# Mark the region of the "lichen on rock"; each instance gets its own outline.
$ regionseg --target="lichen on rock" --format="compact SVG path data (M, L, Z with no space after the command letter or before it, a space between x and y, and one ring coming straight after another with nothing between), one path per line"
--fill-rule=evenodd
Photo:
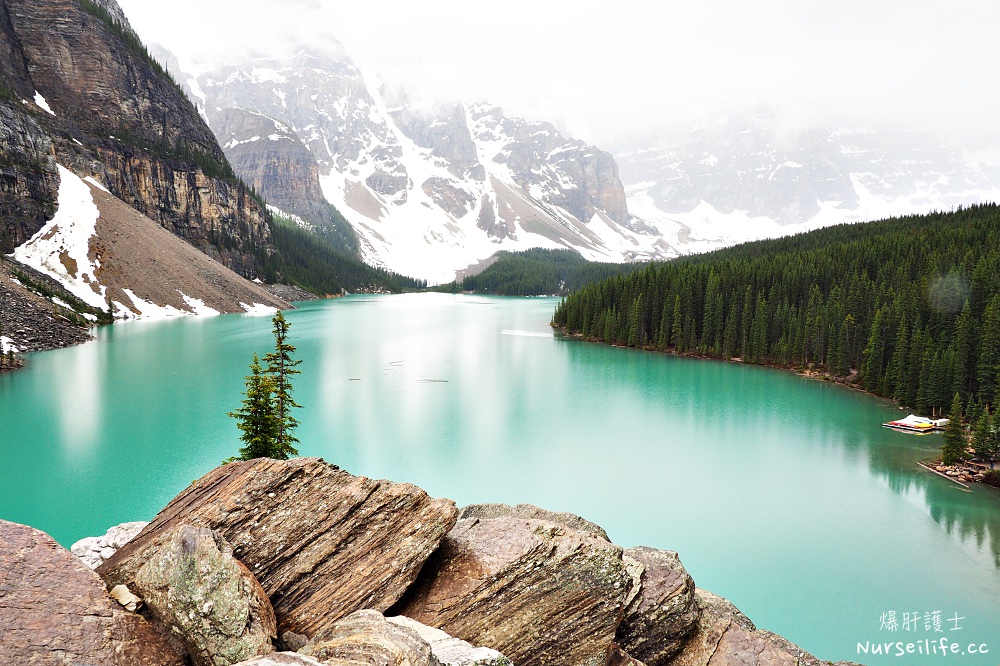
M274 614L266 594L247 569L233 557L231 545L219 534L209 529L180 525L173 530L163 546L136 572L135 585L153 614L181 639L196 666L224 666L273 651L276 632Z

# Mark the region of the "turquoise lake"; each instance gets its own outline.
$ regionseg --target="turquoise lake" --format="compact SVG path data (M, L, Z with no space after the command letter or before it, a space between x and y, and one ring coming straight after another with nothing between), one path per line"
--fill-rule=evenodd
M875 664L1000 664L1000 491L980 486L968 491L920 469L915 462L936 455L940 437L907 435L881 428L880 423L905 414L891 405L854 391L776 370L607 347L554 335L547 324L557 300L418 294L397 296L357 296L306 304L286 314L302 372L295 380L301 455L322 457L355 474L411 482L461 505L477 502L529 503L581 515L605 527L615 543L675 549L699 586L729 598L760 627L783 635L821 658ZM44 529L64 545L126 520L149 519L186 485L238 451L236 423L225 414L239 405L251 355L271 350L270 317L229 315L107 326L91 344L29 356L26 370L0 375L0 518ZM859 644L937 641L957 642L966 654L896 657L859 652Z

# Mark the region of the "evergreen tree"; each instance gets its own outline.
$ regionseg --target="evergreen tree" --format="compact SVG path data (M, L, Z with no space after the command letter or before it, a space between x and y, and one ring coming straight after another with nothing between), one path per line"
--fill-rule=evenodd
M265 355L264 360L267 365L267 371L273 386L273 409L277 427L274 445L274 453L271 457L286 459L297 454L297 450L291 445L299 441L292 433L299 422L291 415L291 409L300 407L291 396L292 388L290 377L301 372L296 367L302 362L291 358L296 348L287 342L287 336L290 325L279 310L272 320L275 348L274 352Z
M240 439L244 442L237 459L248 460L264 457L274 457L274 445L278 431L278 425L272 403L273 391L273 382L270 376L264 372L257 355L254 354L250 375L245 378L246 388L241 408L227 414L237 420L237 426L242 432Z
M973 432L972 444L975 454L982 459L989 461L992 457L992 449L993 425L991 416L988 409L985 409L976 422Z
M967 442L962 419L962 404L960 395L956 392L948 415L949 421L943 434L944 442L942 449L942 460L945 465L953 465L967 458Z

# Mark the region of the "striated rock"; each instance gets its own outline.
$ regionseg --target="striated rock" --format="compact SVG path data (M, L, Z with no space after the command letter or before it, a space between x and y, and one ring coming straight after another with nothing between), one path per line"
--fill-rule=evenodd
M442 666L432 653L430 645L412 629L386 620L381 613L371 610L360 610L327 627L314 637L313 641L299 652L328 664L361 664L373 666Z
M610 538L602 527L577 515L571 513L550 511L530 504L520 504L513 506L495 503L467 505L459 511L459 519L476 518L482 518L489 519L503 517L515 517L537 519L558 523L573 530L584 532L610 542Z
M622 561L622 549L599 537L553 521L509 515L492 518L468 518L460 520L425 567L415 587L394 611L467 641L497 649L517 664L556 664L603 665L612 642L630 580Z
M271 598L279 629L311 636L359 608L384 610L393 605L416 578L421 567L456 520L457 510L451 500L432 498L415 486L353 476L317 458L301 458L285 461L259 459L220 466L191 485L162 510L142 533L97 569L109 585L132 582L143 563L169 540L169 532L180 523L218 530L232 545L234 555L248 567Z
M173 529L166 541L136 573L135 585L151 611L184 643L195 666L228 666L232 663L274 651L273 640L276 635L274 615L267 595L243 564L232 556L232 547L218 533L208 529L181 525Z
M80 664L100 664L104 666L183 666L183 657L141 616L124 610L108 596L99 577L47 535L32 528L0 520L0 663L49 665Z
M135 521L120 524L109 528L104 535L80 539L71 546L71 552L90 568L95 569L114 554L118 549L137 535L148 523L144 521Z
M323 666L323 662L318 661L310 657L304 655L291 652L276 652L268 655L256 657L252 659L235 664L232 666Z
M500 653L493 649L482 647L476 647L463 640L455 638L440 630L423 624L405 616L396 616L387 618L389 622L411 629L429 644L433 654L443 666L510 666L511 662Z
M704 590L696 589L696 598L700 611L700 618L695 629L676 658L670 662L672 666L724 666L729 665L756 666L829 666L829 662L821 661L788 641L769 632L756 630L752 622L729 601Z
M51 218L55 210L59 179L51 139L24 105L16 98L5 104L0 94L0 143L3 147L3 157L0 161L0 255L7 254L29 238ZM0 41L5 37L10 28L0 15ZM9 64L14 65L17 58L11 58L11 63L4 63L5 58L0 58L0 72ZM25 99L31 99L34 91L23 93ZM12 80L4 77L0 81L7 82Z
M616 632L616 640L629 655L651 666L665 664L681 650L685 638L695 629L699 616L699 609L695 596L695 584L675 552L643 547L626 549L623 558L634 583L625 604L623 617Z

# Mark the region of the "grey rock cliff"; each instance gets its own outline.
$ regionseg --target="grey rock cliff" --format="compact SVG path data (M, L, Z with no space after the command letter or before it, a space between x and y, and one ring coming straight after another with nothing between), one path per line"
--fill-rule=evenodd
M32 100L36 91L44 97L53 114L28 106L53 147L45 156L81 173L92 173L117 197L245 276L256 276L255 253L270 244L265 211L232 176L226 176L227 162L212 133L186 97L146 53L129 27L120 23L121 13L113 1L103 0L104 15L96 15L72 0L0 0L0 48L11 56L3 72L5 87L15 93L0 102L9 109L22 105L20 99ZM36 213L10 231L11 218L0 218L0 241L9 244L24 240L44 224L46 216ZM32 184L30 177L13 190L30 210L32 191L43 195L42 208L53 205L55 191L51 178L42 177ZM26 174L27 165L38 164L43 144L33 139L13 143L12 161Z

